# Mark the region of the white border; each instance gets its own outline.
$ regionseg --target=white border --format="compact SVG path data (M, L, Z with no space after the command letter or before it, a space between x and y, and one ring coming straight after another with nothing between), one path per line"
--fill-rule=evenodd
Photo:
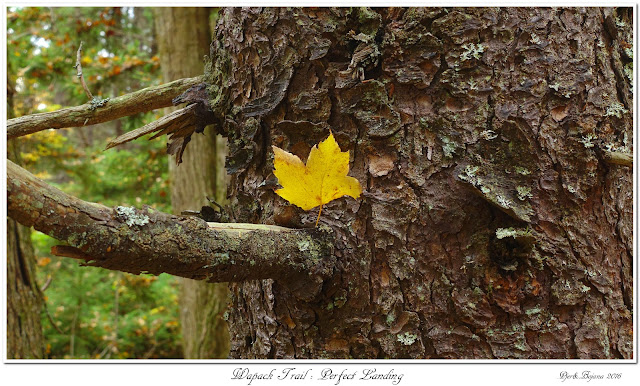
M634 165L633 169L634 199L634 310L633 314L634 334L634 359L630 360L378 360L10 360L6 356L6 258L2 259L1 285L2 289L2 354L3 364L0 368L0 379L11 381L5 384L32 384L36 379L47 385L91 384L111 386L118 381L126 385L136 383L178 385L186 381L210 384L246 385L248 381L231 381L232 370L239 367L248 367L255 372L273 368L280 370L287 367L308 368L315 374L328 367L339 373L343 369L357 370L372 366L382 369L394 368L396 373L406 373L400 385L457 384L464 381L474 385L507 383L520 385L573 384L632 384L631 380L640 381L640 368L638 364L638 319L637 315L638 289L637 231L638 223L638 164L637 149L638 99L634 96ZM191 1L177 4L173 1L128 1L92 2L76 1L55 1L55 6L244 6L252 5L289 6L360 6L399 6L389 1L350 1L339 4L323 1L219 1L213 2ZM586 1L536 2L518 0L505 2L449 1L435 0L431 1L403 1L401 6L569 6L632 6L634 10L634 91L638 92L638 66L637 55L638 33L638 3L624 1L612 3ZM559 375L561 371L581 373L586 370L596 373L623 372L621 381L561 381ZM53 6L49 1L3 1L1 27L6 32L7 6ZM334 385L336 381L277 381L255 380L251 385L294 385L307 384ZM6 83L6 38L1 40L2 75ZM0 107L0 118L4 126L6 118L6 93ZM339 385L365 384L365 381L349 380L342 380ZM6 178L2 178L2 198L6 202ZM374 385L391 385L391 381L366 381ZM6 151L6 136L1 136L0 148ZM6 158L0 158L3 173L6 173ZM0 237L6 246L6 231L1 231ZM2 208L2 214L6 217L6 204ZM214 366L193 366L193 364L209 364ZM155 364L160 366L138 366L141 364ZM107 363L111 366L100 366Z

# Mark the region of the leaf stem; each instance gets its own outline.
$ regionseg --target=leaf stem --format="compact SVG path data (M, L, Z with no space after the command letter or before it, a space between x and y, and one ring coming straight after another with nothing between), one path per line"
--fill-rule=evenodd
M322 213L322 209L323 205L321 204L319 211L319 212L315 225L315 227L317 227L321 213Z

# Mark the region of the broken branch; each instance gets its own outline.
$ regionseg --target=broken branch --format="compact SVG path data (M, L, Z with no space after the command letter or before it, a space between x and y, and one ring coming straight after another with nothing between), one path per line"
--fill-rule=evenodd
M97 109L89 103L78 106L50 112L34 114L7 120L7 139L15 138L47 129L57 129L69 127L78 127L105 122L127 116L172 106L172 99L178 96L192 86L202 82L204 77L198 77L181 79L168 83L143 89L135 92L110 99L108 104Z
M159 119L139 128L126 133L114 139L106 146L105 150L131 141L150 133L159 132L152 139L165 133L165 129L170 128L178 120L182 120L188 117L192 117L193 111L198 106L192 104L166 115ZM193 125L193 122L188 122L188 124Z
M89 100L93 100L93 96L85 82L83 75L81 62L82 56L82 49L83 43L81 40L79 47L77 51L77 58L76 63L74 67L76 68L77 72L77 76L80 80L82 86L84 90L87 95Z
M335 259L327 233L314 229L293 229L270 225L209 223L197 218L171 215L148 208L142 210L126 207L111 208L71 196L43 182L24 169L7 160L7 185L8 215L25 226L30 226L68 244L54 249L57 254L82 260L88 265L137 274L146 273L157 275L164 272L178 276L211 282L239 281L272 278L300 289L303 294L311 292L308 284L315 283L317 288L322 279L331 274Z
M606 163L624 166L633 167L633 154L620 152L611 151L611 152L607 151L603 151L603 157Z
M182 163L182 156L185 149L190 140L193 133L202 133L207 125L213 122L213 114L209 107L208 94L205 83L200 83L190 88L172 101L174 105L183 103L187 103L187 106L163 117L156 121L148 124L140 128L124 134L118 137L108 144L106 149L128 142L148 133L157 132L149 139L153 139L165 134L169 135L169 140L167 144L167 154L175 156L176 165Z

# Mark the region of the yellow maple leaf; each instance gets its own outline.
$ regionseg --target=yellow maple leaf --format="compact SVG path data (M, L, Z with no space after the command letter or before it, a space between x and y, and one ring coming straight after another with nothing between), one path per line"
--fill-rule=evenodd
M279 195L291 203L307 211L320 205L317 224L322 210L323 205L337 198L347 195L357 199L362 191L359 181L352 177L347 176L349 169L349 152L342 152L331 132L329 137L312 148L309 155L306 165L298 157L275 146L273 148L275 154L274 163L274 174L283 188L274 191Z

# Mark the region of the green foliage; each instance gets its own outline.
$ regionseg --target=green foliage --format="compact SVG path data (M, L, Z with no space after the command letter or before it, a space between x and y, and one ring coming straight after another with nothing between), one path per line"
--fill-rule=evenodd
M102 151L103 146L98 144L88 148L77 158L63 160L58 164L54 164L50 166L54 170L64 171L66 178L57 184L64 191L88 201L98 202L111 207L118 205L140 206L144 204L163 211L170 211L170 207L168 193L169 189L168 174L168 159L165 153L164 147L158 148L156 142L148 142L143 139L141 144L130 150L125 149Z
M38 258L38 272L39 282L44 282L49 275L54 278L45 295L47 307L42 320L47 346L46 351L49 358L110 358L115 359L138 358L178 358L182 356L179 340L179 333L177 293L177 281L171 276L132 275L93 267L81 267L73 260L53 256ZM40 233L34 233L34 241L38 248L57 242ZM52 326L46 311L57 327Z
M151 9L108 7L103 8L83 7L49 7L9 7L7 17L7 35L8 73L11 83L15 84L17 93L14 104L18 116L51 108L55 110L60 103L49 104L57 93L64 93L72 105L87 102L86 97L75 74L76 53L81 41L85 42L82 61L84 77L92 93L97 96L109 93L117 86L119 95L135 90L141 86L158 80L156 73L159 67L159 59L154 54L153 45L150 39L152 22Z
M119 7L29 8L9 7L7 18L7 58L10 105L15 116L53 110L88 102L74 69L77 47L83 42L82 66L85 80L94 96L105 99L160 83L159 60L155 53L152 29L152 13L150 9ZM51 278L51 283L44 293L48 311L42 314L48 358L181 358L177 280L171 276L138 276L91 267L81 267L77 261L50 255L50 248L60 242L34 231L32 237L38 261L38 281L41 285ZM21 138L23 162L26 168L40 178L77 197L109 206L137 206L148 205L163 211L170 211L168 172L168 162L163 141L147 141L142 138L119 149L102 150L111 138L158 118L161 113L148 113L90 127L43 131Z

